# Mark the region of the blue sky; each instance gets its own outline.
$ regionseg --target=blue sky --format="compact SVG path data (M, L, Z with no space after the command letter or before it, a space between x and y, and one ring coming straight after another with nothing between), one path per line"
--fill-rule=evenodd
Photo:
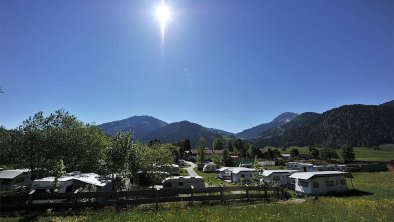
M100 123L122 119L135 115L150 115L167 122L187 120L207 126L235 132L269 121L281 113L288 111L300 113L308 111L321 112L345 104L378 104L394 99L393 34L393 0L300 0L294 1L269 0L242 1L224 0L166 0L167 5L172 9L172 19L167 25L165 39L161 41L159 24L154 15L154 9L161 1L114 1L98 0L70 1L48 0L0 0L0 86L4 92L0 97L0 124L12 129L39 110L47 114L63 107L82 121Z

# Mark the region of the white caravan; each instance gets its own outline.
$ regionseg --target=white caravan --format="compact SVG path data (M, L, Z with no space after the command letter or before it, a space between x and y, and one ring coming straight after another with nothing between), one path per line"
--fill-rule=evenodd
M194 177L190 176L176 176L174 177L169 177L163 180L163 187L164 189L169 188L191 188L192 185L195 188L204 188L205 186L205 182L203 177L199 176Z

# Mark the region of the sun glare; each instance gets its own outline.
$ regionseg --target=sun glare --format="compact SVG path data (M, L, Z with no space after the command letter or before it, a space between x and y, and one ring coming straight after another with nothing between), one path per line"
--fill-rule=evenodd
M170 9L166 5L164 1L165 0L162 0L160 5L157 7L156 8L155 13L156 17L158 20L160 24L161 32L162 39L164 39L165 30L167 22L169 21L171 17L171 13Z

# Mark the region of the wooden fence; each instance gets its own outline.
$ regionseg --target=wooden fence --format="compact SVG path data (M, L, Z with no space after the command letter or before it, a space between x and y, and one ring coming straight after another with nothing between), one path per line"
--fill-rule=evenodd
M33 211L49 209L68 209L97 208L109 206L113 206L119 208L144 204L155 204L157 210L160 203L177 202L212 201L220 201L225 202L231 200L240 200L244 201L259 200L272 200L285 199L289 197L287 193L280 187L256 186L244 186L226 187L221 186L217 187L195 188L158 189L160 190L153 189L118 192L84 192L64 193L36 193L34 190L27 194L0 196L0 212L19 210Z

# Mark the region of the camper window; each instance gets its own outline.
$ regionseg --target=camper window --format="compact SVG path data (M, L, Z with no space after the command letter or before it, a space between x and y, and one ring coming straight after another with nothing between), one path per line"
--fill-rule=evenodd
M272 179L275 181L279 181L280 180L279 176L276 176Z
M319 183L317 182L313 182L313 188L319 188Z
M179 182L178 185L180 187L184 186L183 185L183 182Z
M308 182L299 180L298 183L298 185L304 187L308 187Z
M244 178L245 176L245 174L241 174L241 177Z
M12 179L3 179L2 182L3 185L10 184L12 181Z
M24 179L23 177L19 177L21 178L16 178L15 181L15 183L21 183L25 180Z
M334 186L334 182L332 181L326 181L326 185L327 187L332 186Z

